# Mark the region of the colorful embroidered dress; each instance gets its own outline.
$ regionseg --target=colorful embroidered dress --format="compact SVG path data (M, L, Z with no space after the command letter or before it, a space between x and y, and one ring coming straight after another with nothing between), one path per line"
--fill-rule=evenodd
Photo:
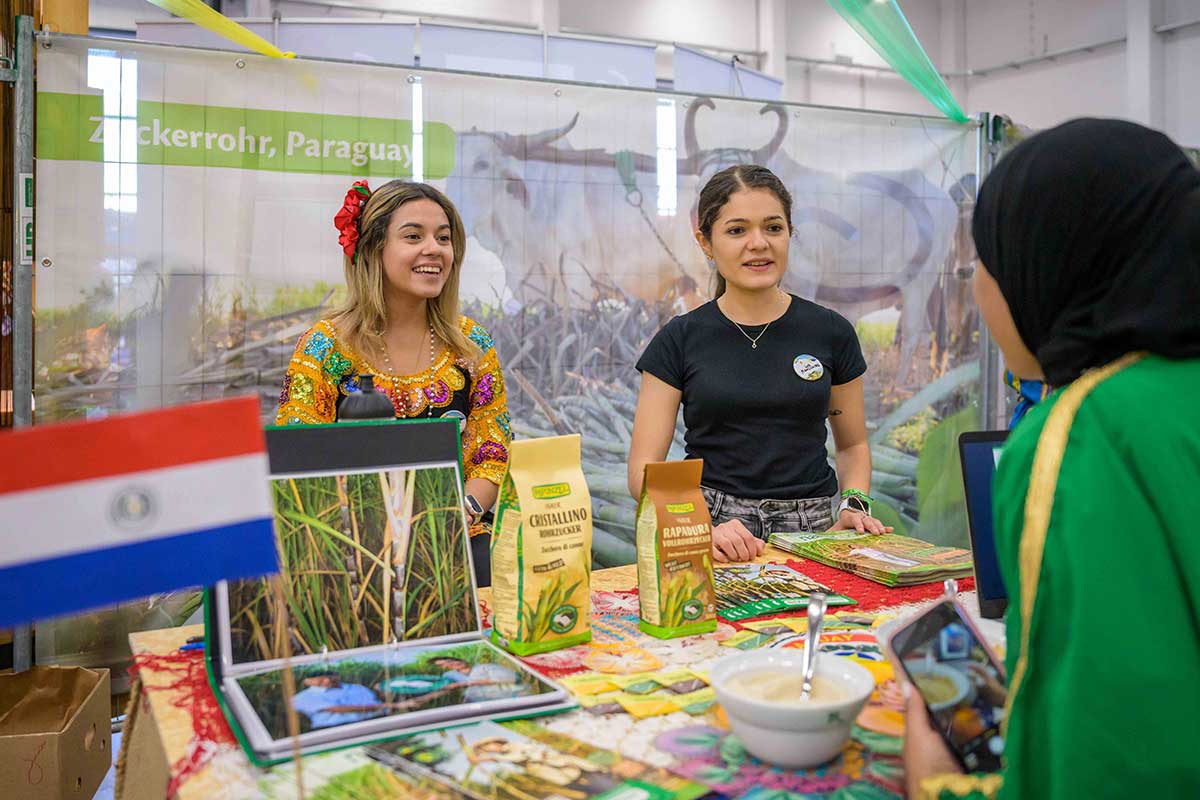
M375 366L340 337L331 322L323 319L302 335L286 372L276 424L315 424L335 422L340 401L357 390L358 374L374 374L376 387L391 399L398 418L457 416L466 419L463 428L463 459L466 479L483 478L499 485L504 476L512 434L502 373L491 335L481 326L465 316L460 317L461 330L484 354L474 365L444 348L431 368L412 375L389 374Z

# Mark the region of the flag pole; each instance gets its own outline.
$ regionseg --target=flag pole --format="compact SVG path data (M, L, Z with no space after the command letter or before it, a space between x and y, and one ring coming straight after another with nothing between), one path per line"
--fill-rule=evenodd
M296 684L291 660L292 654L290 624L290 617L287 600L280 576L276 574L269 579L279 613L282 617L283 634L282 638L283 680L283 689L288 735L291 741L295 773L296 787L299 800L305 800L302 758L301 754L299 720L293 701L296 691Z
M25 238L33 233L32 195L34 98L33 75L33 17L26 15L16 17L16 34L14 48L13 92L14 108L12 139L13 143L13 251L11 255L13 270L13 428L33 425L33 243ZM32 629L31 625L21 625L13 629L13 672L22 672L33 666Z

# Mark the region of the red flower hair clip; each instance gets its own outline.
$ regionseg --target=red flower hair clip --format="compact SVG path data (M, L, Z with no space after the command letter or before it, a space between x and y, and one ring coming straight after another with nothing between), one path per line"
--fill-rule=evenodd
M334 218L334 224L339 233L338 241L347 256L353 259L355 255L359 235L358 222L371 193L366 179L354 182L344 198L343 205Z

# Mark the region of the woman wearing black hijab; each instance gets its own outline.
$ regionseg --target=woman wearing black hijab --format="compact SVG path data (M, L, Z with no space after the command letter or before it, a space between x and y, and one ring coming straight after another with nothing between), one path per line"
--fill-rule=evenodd
M1011 370L1021 378L1046 380L1056 391L1019 422L1003 452L994 482L996 545L1012 602L1007 621L1008 698L1003 773L983 778L964 775L935 732L916 693L909 698L905 758L910 797L1108 798L1198 796L1200 781L1200 540L1193 503L1200 492L1200 175L1177 146L1160 133L1120 120L1079 119L1034 136L1005 156L983 184L974 216L974 233L981 266L975 277L976 301Z

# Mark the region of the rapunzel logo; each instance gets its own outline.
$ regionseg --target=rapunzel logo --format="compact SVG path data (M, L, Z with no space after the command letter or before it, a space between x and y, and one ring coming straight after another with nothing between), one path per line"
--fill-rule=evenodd
M695 511L695 505L691 502L687 502L683 503L670 503L666 504L666 508L669 513L678 514L691 513Z
M531 491L534 498L541 500L555 499L567 496L571 493L570 483L562 482L561 483L547 484L533 487Z

